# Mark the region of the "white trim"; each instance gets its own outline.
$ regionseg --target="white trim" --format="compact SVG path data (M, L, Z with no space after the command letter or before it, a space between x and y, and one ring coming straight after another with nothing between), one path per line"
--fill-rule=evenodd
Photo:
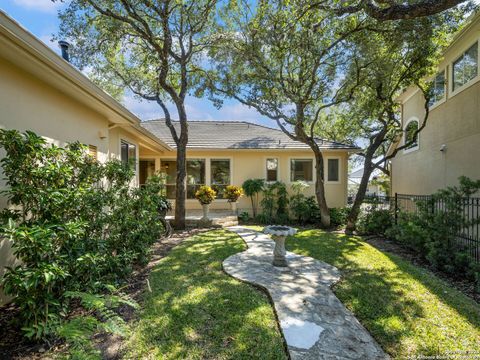
M265 183L275 183L276 181L280 181L280 158L276 156L264 156L263 162L264 168ZM276 159L277 161L277 180L275 181L268 181L267 162L268 159Z
M480 80L480 63L479 59L480 51L480 42L478 38L475 40L462 50L459 55L454 58L450 63L450 69L449 73L451 81L450 82L450 88L449 86L450 91L449 98L451 98L460 93L464 90L468 88ZM453 77L454 69L454 63L468 51L476 42L477 44L477 75L466 83L454 90L454 75Z
M313 157L304 156L302 157L288 157L288 170L287 179L288 179L287 183L290 184L296 181L294 179L292 182L291 175L291 160L311 160L312 162L312 181L301 180L309 184L314 184L316 181L316 173L317 173L315 165L315 158Z
M342 158L337 156L326 156L324 159L324 170L325 180L325 184L341 184L343 179L342 178L342 166L343 166L342 162ZM329 181L328 178L328 160L331 159L337 159L338 161L338 181Z
M415 121L417 122L417 125L419 128L420 124L418 117L412 116L405 122L405 126L403 128L403 137L402 146L405 145L406 139L406 129L409 123ZM410 148L405 148L403 151L404 155L405 154L416 151L419 149L420 138L420 134L421 133L417 134L417 145Z

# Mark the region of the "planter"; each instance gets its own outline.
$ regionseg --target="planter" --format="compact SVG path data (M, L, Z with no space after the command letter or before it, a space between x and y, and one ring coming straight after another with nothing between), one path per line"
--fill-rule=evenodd
M290 227L284 226L268 226L264 228L264 234L270 234L275 243L273 255L273 260L272 265L279 267L284 267L288 266L286 258L285 241L287 236L293 235L298 231L295 229Z
M203 221L207 221L209 220L208 216L210 204L202 204L203 214L203 216L201 220Z
M231 211L232 211L232 213L236 214L237 212L237 202L229 202Z

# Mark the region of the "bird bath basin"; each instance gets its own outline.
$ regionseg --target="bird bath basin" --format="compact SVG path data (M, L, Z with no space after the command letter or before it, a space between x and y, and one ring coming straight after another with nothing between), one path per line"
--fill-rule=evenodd
M284 267L288 266L286 258L285 241L287 236L290 236L296 234L297 230L287 226L283 226L271 225L266 227L265 227L263 232L270 235L275 242L273 265L280 267Z

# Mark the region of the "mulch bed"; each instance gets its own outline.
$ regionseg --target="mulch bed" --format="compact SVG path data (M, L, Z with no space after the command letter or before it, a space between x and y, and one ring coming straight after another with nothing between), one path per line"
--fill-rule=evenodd
M7 305L0 308L0 359L7 360L44 359L46 350L62 353L65 349L65 344L59 341L50 344L46 343L36 343L24 338L19 325L14 322L18 315L19 309L13 305ZM183 231L174 232L171 238L161 239L152 246L152 255L148 265L141 267L137 267L129 278L127 283L121 290L137 301L141 302L142 296L147 287L147 278L154 267L158 264L160 260L166 256L171 249L180 243L186 238L204 231L208 231L210 229L191 229ZM102 358L111 360L120 358L122 350L122 339L115 335L101 333L95 336L93 340L102 354ZM124 320L128 322L135 320L136 314L135 310L128 306L123 306L116 310ZM82 309L73 309L73 313L78 313Z
M409 261L416 266L424 268L430 271L456 289L460 291L480 304L480 293L476 292L474 282L447 274L436 269L430 265L426 259L418 255L418 253L391 240L382 237L374 236L364 236L363 239L373 246L382 251L388 252L400 256Z

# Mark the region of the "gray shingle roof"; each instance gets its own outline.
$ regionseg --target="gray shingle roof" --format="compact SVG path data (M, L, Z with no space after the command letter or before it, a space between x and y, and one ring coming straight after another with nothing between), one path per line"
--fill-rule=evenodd
M292 140L285 134L281 130L269 128L264 126L246 122L234 121L189 121L189 134L188 149L309 149L309 146L300 142ZM172 147L177 147L163 119L155 120L143 121L141 125ZM318 143L322 149L341 149L354 150L358 148L353 146L332 141L318 139ZM174 122L174 126L179 130L179 122Z

